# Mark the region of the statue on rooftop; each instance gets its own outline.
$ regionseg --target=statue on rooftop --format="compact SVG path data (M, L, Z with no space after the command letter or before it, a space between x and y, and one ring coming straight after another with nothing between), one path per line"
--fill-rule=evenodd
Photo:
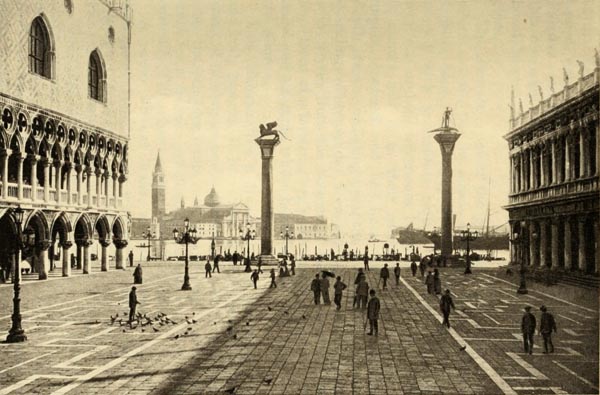
M552 76L550 76L550 90L552 94L555 93L554 82L554 80Z
M579 77L582 78L583 78L584 74L584 65L583 61L577 60L577 62L579 66Z
M565 85L565 86L568 85L569 81L569 77L565 68L563 66L563 77Z
M543 100L544 99L542 87L539 84L538 86L538 91L540 98L540 100Z

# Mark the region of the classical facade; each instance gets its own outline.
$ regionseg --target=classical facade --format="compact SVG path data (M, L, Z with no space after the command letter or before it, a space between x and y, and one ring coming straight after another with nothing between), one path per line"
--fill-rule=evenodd
M340 234L338 226L332 223L328 223L327 219L322 216L308 216L296 214L291 214L275 213L274 219L275 225L275 237L280 239L282 234L284 235L287 227L289 233L293 233L295 239L333 239L340 238Z
M505 208L509 211L509 221L514 240L511 251L511 259L515 262L523 261L530 267L598 274L599 259L598 251L599 203L599 155L598 135L599 131L599 94L600 60L596 52L596 64L593 72L585 75L583 63L579 62L579 77L570 83L564 70L564 88L557 93L551 85L551 95L526 111L519 104L519 113L515 115L514 102L510 125L510 132L504 136L509 146L511 171L509 203Z
M82 1L7 0L2 2L0 63L2 67L0 78L0 233L0 263L5 275L17 259L26 260L40 279L47 278L48 271L60 266L64 276L71 275L71 255L77 258L76 268L89 274L92 251L98 251L102 270L108 270L110 254L114 252L116 267L121 267L123 262L123 248L127 245L129 222L123 201L127 176L129 129L129 91L130 9L119 2L119 7L108 0ZM25 232L34 234L35 242L20 252L16 242L17 229L13 211L19 206L25 211L22 228Z

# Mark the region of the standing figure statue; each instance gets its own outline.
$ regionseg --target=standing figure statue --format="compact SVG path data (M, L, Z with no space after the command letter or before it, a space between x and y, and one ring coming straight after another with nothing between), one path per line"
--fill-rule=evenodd
M577 60L577 61L579 68L579 77L582 79L584 75L584 65L583 61Z

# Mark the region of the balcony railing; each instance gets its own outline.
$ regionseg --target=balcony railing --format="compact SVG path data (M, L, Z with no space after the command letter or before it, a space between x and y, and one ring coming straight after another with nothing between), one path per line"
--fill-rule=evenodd
M46 202L45 197L45 190L44 186L37 186L34 188L30 185L22 184L22 202L30 201L36 203L41 203ZM123 198L111 196L97 196L93 195L91 207L107 208L112 209L123 209ZM69 203L69 191L65 190L60 190L60 196L61 200L60 205L68 206L82 206L87 207L90 197L85 192L81 194L81 205L79 203L79 193L71 191L71 199ZM19 188L17 183L9 182L6 187L7 191L6 196L3 196L4 188L0 180L0 200L18 201ZM48 192L48 203L57 203L57 191L54 187L50 186Z
M509 204L518 204L538 201L540 200L556 198L575 194L593 192L599 192L599 180L597 176L594 177L582 179L573 180L563 183L555 185L547 186L528 191L516 193L509 196Z

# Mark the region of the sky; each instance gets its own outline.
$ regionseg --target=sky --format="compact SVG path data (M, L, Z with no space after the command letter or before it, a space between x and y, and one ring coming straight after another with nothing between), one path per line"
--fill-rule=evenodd
M511 86L527 110L530 92L536 105L539 100L538 84L547 96L552 75L557 92L563 87L562 67L576 80L579 59L586 64L586 74L594 69L594 47L600 47L600 15L595 1L514 2L478 1L456 2L396 1L267 1L129 0L133 8L131 141L128 188L132 216L149 218L151 211L151 175L159 148L167 186L167 211L179 208L181 196L189 206L197 195L201 203L213 185L224 203L247 203L253 216L260 216L261 164L259 148L253 140L259 135L259 124L276 120L286 137L276 149L273 166L275 212L325 216L340 226L342 233L388 235L392 227L413 224L418 228L439 226L441 214L441 157L438 145L427 131L440 127L443 110L452 107L452 123L461 133L453 155L453 209L459 225L483 226L489 198L492 224L501 225L509 219L505 209L509 187L508 145L502 136L508 132Z

